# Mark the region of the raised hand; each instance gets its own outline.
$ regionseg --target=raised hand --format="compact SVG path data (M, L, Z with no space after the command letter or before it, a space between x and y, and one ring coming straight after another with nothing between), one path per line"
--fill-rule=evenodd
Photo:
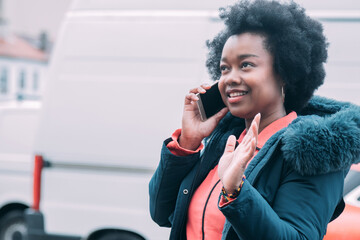
M180 136L179 141L180 146L186 149L192 150L196 150L199 146L204 138L210 135L217 125L219 121L223 118L228 111L227 107L223 109L216 114L202 123L200 115L196 102L200 99L195 95L198 93L203 94L212 87L208 84L204 84L199 87L190 90L185 99L182 121L182 131Z
M237 148L235 149L236 144L236 140L235 136L231 135L228 139L225 148L224 153L221 158L218 165L218 174L221 181L227 193L233 193L239 186L241 182L243 174L248 163L254 155L256 148L260 118L262 117L258 113L253 120L244 138Z

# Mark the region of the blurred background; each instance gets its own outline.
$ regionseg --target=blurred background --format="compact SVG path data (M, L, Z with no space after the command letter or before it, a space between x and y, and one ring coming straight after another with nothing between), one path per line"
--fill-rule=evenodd
M0 102L17 99L41 99L52 49L55 43L61 23L72 1L68 0L0 0L0 16L1 20L0 35ZM306 8L310 15L322 21L328 41L330 42L327 69L327 77L324 85L319 89L318 94L329 96L338 99L359 103L358 95L360 70L359 65L359 50L358 43L360 42L359 23L360 2L355 0L332 1L324 1L298 0L297 2ZM137 1L133 4L124 0L120 6L125 9L155 9L143 1ZM215 5L221 5L221 2L207 5L204 1L202 8L215 10ZM192 9L200 9L197 5ZM232 1L222 1L226 3Z
M158 163L161 143L172 131L180 126L183 98L188 89L209 80L205 65L206 48L205 41L213 36L223 27L217 16L217 9L235 1L201 0L194 1L160 0L0 0L0 240L23 240L28 230L25 219L24 211L32 207L44 214L42 233L57 234L58 239L78 240L139 239L167 239L168 231L155 225L150 218L148 206L148 183ZM325 84L318 89L317 94L340 100L360 104L360 0L298 0L310 16L322 22L329 44ZM347 215L331 230L335 239L360 239L360 231L352 232L360 217L360 168L351 171L352 178L346 190ZM34 181L34 170L37 166L34 159L43 159L42 180ZM129 199L128 195L133 193L135 188L136 196Z
M43 92L43 83L46 82L46 76L50 54L62 21L71 1L67 0L58 1L54 0L47 1L43 0L28 1L24 0L0 0L0 87L0 102L12 100L21 100L25 99L32 100L39 100Z

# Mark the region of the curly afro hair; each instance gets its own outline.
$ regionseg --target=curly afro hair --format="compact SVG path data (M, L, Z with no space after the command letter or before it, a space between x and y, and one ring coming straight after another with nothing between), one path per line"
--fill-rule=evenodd
M219 66L223 48L225 43L230 36L248 32L259 34L265 36L264 46L274 58L274 72L279 75L284 84L285 100L285 108L287 112L292 111L299 111L306 105L316 89L323 83L325 75L323 63L326 62L328 44L324 35L322 25L317 21L312 19L305 14L305 10L294 2L285 3L281 3L274 1L256 0L254 1L243 0L226 8L220 8L220 18L225 22L225 29L215 36L213 40L208 40L207 44L209 51L206 65L213 80L219 79L221 75Z

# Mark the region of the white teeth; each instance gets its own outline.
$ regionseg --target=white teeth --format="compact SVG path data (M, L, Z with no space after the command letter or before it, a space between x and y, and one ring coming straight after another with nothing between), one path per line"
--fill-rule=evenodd
M232 97L242 96L248 93L246 92L232 92L234 93L230 93L229 95L232 99Z

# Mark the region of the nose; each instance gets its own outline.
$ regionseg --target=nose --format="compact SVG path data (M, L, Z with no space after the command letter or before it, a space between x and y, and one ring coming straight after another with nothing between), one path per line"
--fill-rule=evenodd
M242 80L241 72L236 69L232 69L226 76L223 76L223 80L226 85L237 85L241 84Z

